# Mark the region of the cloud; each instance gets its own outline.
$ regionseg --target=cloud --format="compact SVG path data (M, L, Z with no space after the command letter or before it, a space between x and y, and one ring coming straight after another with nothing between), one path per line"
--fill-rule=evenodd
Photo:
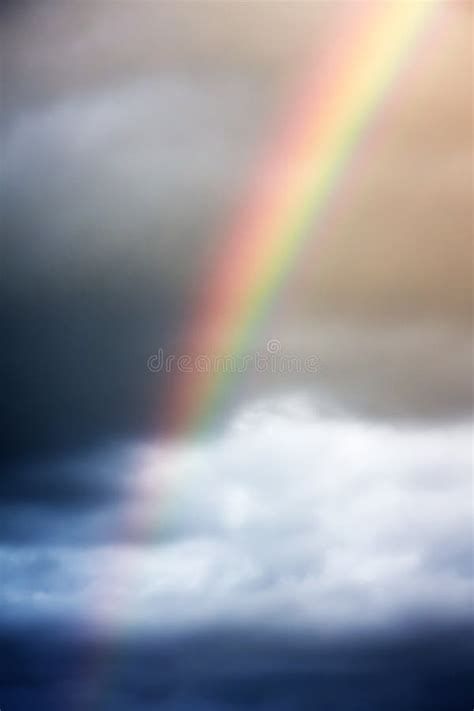
M189 251L194 254L213 223L213 205L224 204L238 190L244 167L248 167L253 145L258 135L258 117L263 102L256 83L247 77L202 77L198 80L176 71L162 76L141 78L123 87L63 97L55 103L21 114L5 133L3 175L6 217L10 228L9 253L12 267L60 280L62 269L89 273L92 266L111 267L110 259L119 264L123 252L142 265L141 258L154 259L154 277L159 280L167 279L171 259L174 271L187 252L184 268L192 266ZM25 214L25 200L29 208Z
M402 428L362 421L320 418L297 399L247 406L226 433L204 444L176 443L171 452L158 445L134 445L122 461L116 455L104 478L110 486L110 471L114 470L117 490L113 504L71 521L76 539L54 532L54 539L17 548L12 542L3 544L0 554L8 582L3 591L3 613L15 617L82 619L114 627L124 614L131 626L173 630L232 623L320 630L383 629L425 619L456 619L468 613L471 567L469 552L471 437L470 426ZM105 476L103 458L100 464L89 463L89 478ZM30 566L43 568L41 586Z
M293 711L313 711L315 700L322 711L340 708L356 711L367 708L400 709L435 709L439 711L460 711L469 705L471 682L470 664L472 643L469 631L455 626L448 629L412 630L403 636L391 635L360 638L343 637L337 640L317 639L292 632L284 635L272 634L253 628L174 637L161 636L114 640L112 645L82 636L71 638L52 628L35 628L33 637L20 629L0 631L0 650L5 661L0 670L3 702L13 711L22 711L27 706L42 710L61 711L66 707L99 707L105 711L162 711Z

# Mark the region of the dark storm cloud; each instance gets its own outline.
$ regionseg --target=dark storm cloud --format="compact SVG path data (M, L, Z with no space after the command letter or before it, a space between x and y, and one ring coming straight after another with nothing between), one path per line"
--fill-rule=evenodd
M315 640L289 633L285 637L254 630L224 630L178 638L116 640L110 643L65 636L53 629L37 628L34 635L22 633L21 629L3 629L0 640L3 663L0 675L2 702L12 711L33 708L38 711L62 711L74 704L81 708L97 705L104 711L155 711L158 707L164 711L237 711L258 709L262 711L314 711L315 705L322 711L344 708L351 711L380 708L389 711L463 711L472 705L472 684L470 670L472 639L469 628L428 626L400 634L358 639L342 638L336 641Z
M61 541L65 545L85 545L113 539L118 535L120 520L113 508L125 493L126 473L132 461L125 448L118 448L92 453L88 456L56 458L23 465L7 465L0 480L0 539L7 544L23 546L28 545L43 545L47 542Z
M122 434L155 427L159 414L160 377L152 377L146 367L147 356L156 350L157 344L172 344L183 312L182 293L174 298L160 283L150 279L147 285L142 274L123 268L113 284L104 274L98 274L84 282L64 274L64 282L46 289L40 284L29 293L3 302L1 324L5 344L3 353L4 375L3 393L9 409L3 415L4 455L20 455L26 458L33 452L47 452L51 447L60 451L95 440L99 433L102 440L114 439Z
M200 282L209 275L215 217L213 204L221 215L237 183L250 146L243 150L253 130L245 108L260 100L257 86L236 76L228 85L222 78L194 80L175 71L160 79L138 78L124 88L62 96L38 109L19 111L4 135L3 210L5 274L1 316L5 345L4 353L6 394L11 410L2 426L6 435L6 454L27 456L37 450L61 449L137 431L153 432L160 418L160 379L146 371L147 358L161 346L172 352Z
M117 496L123 483L124 475L130 465L131 457L125 446L75 457L70 456L61 460L55 459L14 468L14 476L0 479L0 498L3 502L21 505L34 503L40 506L63 509L84 508L105 503L113 496Z

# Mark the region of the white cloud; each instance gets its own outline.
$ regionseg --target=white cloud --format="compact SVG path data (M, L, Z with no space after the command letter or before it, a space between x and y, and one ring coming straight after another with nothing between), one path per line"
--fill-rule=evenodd
M137 624L146 628L186 628L193 625L244 623L300 627L328 631L390 626L434 616L440 620L467 613L470 600L471 428L466 424L427 428L402 428L359 421L322 419L296 399L247 407L221 438L201 444L180 443L167 453L158 445L136 446L136 467L116 474L128 482L129 495L120 508L122 543L80 549L54 546L20 552L5 548L1 554L7 579L4 607L10 611L34 607L38 615L70 614L115 627Z

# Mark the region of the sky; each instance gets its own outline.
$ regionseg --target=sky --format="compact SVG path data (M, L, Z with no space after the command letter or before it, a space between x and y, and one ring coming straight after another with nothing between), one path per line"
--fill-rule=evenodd
M0 648L6 663L0 671L0 707L7 710L182 711L321 711L343 708L353 711L459 711L473 706L469 667L472 639L472 5L464 2L439 2L433 25L415 45L372 121L324 223L314 228L251 345L252 353L277 354L317 367L280 370L252 366L234 378L207 437L166 430L175 391L191 382L185 375L149 367L160 355L178 355L202 293L224 269L229 226L237 221L271 139L280 134L309 67L315 76L366 0L295 2L166 2L147 0L39 0L1 5L2 254L1 305L5 402L0 490ZM208 355L197 342L192 354Z

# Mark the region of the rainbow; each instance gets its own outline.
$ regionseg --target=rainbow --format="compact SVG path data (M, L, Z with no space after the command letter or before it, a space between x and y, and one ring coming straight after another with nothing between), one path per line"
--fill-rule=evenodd
M325 218L351 169L374 120L420 41L438 3L430 0L363 0L335 14L334 33L329 33L323 59L311 63L282 128L259 165L247 201L221 240L222 254L217 256L209 284L203 291L194 316L183 337L183 352L198 352L214 357L240 356L248 349L308 243L320 238ZM227 374L194 372L174 381L165 407L168 438L194 437L205 431L217 416L230 383ZM144 496L140 474L129 497L140 502L139 513L124 523L125 527L152 539L177 486L163 487L159 480ZM112 634L125 626L127 604L122 601L119 609L110 610L98 603L96 620ZM106 587L127 576L129 589L136 565L128 560L107 576ZM179 468L179 461L165 455L155 468L160 475L167 469ZM111 667L113 654L108 651L98 665ZM181 473L175 470L177 482Z
M232 356L237 359L248 348L308 242L315 239L334 198L341 187L368 129L405 64L436 3L422 0L386 0L376 3L365 0L354 4L355 9L337 18L337 32L322 64L311 65L309 75L274 146L265 157L246 205L222 240L223 254L216 261L213 278L204 293L185 339L189 352L199 343L199 351L213 358ZM170 436L202 432L212 423L228 388L230 378L223 373L196 373L175 383L167 412Z

